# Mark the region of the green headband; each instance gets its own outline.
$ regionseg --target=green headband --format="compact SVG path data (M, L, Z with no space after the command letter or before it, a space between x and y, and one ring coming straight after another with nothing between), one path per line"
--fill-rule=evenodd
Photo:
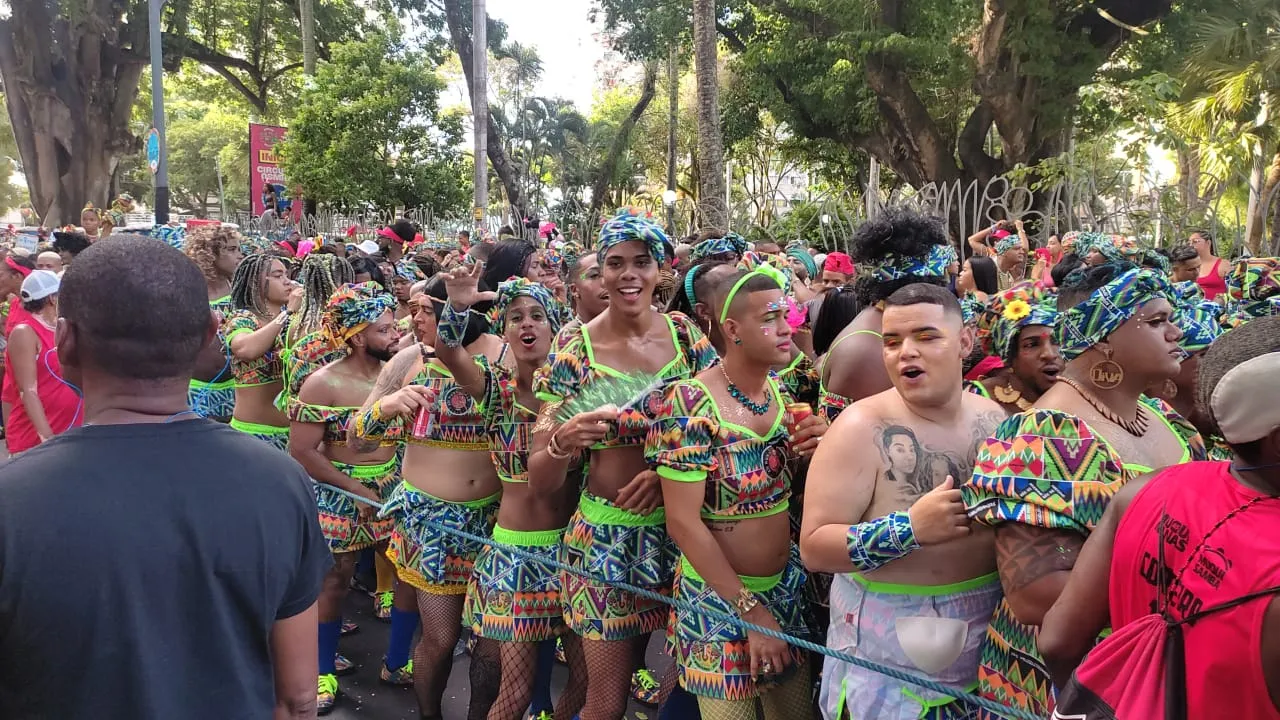
M770 264L761 264L736 281L727 295L718 320L723 324L727 319L729 308L738 292L751 277L759 275L767 277L775 281L780 289L785 289L787 281L785 274Z

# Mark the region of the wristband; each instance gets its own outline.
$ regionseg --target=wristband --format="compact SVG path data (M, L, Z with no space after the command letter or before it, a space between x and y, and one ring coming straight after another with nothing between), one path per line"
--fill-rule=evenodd
M459 309L455 308L451 302L445 302L440 316L437 329L437 339L446 346L452 348L462 347L464 338L468 325L470 314L469 308Z
M381 411L381 400L377 400L368 410L355 416L354 431L356 436L363 439L372 440L390 439L392 428L399 421L399 417L385 418Z
M549 456L556 460L563 461L571 458L573 454L569 452L565 452L559 445L554 432L548 442L547 448L547 452Z
M749 590L745 586L739 590L738 595L732 599L731 603L739 617L744 617L752 610L760 605L759 599Z
M870 521L850 526L847 535L847 545L849 556L856 571L863 572L870 572L906 555L921 547L915 537L908 512L899 511Z

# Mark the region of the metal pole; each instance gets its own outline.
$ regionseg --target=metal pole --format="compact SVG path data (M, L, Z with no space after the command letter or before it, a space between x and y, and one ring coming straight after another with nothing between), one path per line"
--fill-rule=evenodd
M475 229L482 233L488 204L488 181L487 140L488 118L487 89L487 17L485 0L472 0L473 22L473 95L474 147L474 212Z
M726 159L725 164L725 231L727 232L731 230L732 219L731 214L731 185L732 181L731 160Z
M225 221L226 217L225 198L221 167L220 156L215 156L216 168L218 184L219 202L219 219Z
M866 211L866 219L871 220L877 216L878 202L878 191L880 172L879 161L873 155L870 159L869 180L865 199Z
M164 0L149 0L149 40L151 63L152 95L152 125L158 131L159 149L159 161L157 170L154 176L154 204L155 224L162 225L169 222L169 190L167 174L167 152L164 105L161 29L161 10Z
M670 48L668 63L668 85L669 101L667 151L667 167L666 190L676 192L676 169L679 80L677 47L674 43ZM674 202L666 204L666 222L668 235L675 233L675 222L674 217L675 207Z

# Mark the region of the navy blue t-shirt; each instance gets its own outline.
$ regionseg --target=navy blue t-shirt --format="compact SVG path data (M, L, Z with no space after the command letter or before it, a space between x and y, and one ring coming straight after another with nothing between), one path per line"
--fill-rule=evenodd
M0 466L0 718L78 719L270 719L275 705L269 634L274 623L308 609L316 600L332 559L320 529L311 481L295 460L260 441L209 420L194 420L160 424L85 426L59 436Z

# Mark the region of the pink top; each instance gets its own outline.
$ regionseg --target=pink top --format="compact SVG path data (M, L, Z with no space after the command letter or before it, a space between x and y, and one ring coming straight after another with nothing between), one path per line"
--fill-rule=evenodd
M10 299L8 316L5 324L4 333L6 339L12 332L13 328L20 324L33 324L32 315L23 308L20 301L15 297ZM11 405L19 402L18 392L11 373L5 372L0 387L0 401Z
M1109 594L1111 621L1115 630L1152 613L1157 596L1158 540L1163 535L1166 570L1170 575L1168 608L1173 617L1180 618L1280 584L1280 535L1274 531L1280 524L1280 500L1264 499L1211 531L1224 517L1260 495L1232 478L1228 462L1196 462L1165 468L1140 491L1121 519L1113 547ZM1262 669L1261 642L1263 618L1272 596L1259 598L1207 616L1184 627L1188 717L1198 720L1277 720L1280 712L1271 702ZM1165 512L1169 518L1161 534L1160 519Z
M1218 295L1227 292L1225 280L1219 271L1222 260L1218 257L1207 275L1200 276L1196 279L1196 283L1200 286L1207 300L1214 300Z
M36 333L39 343L39 354L36 360L37 393L52 431L59 434L83 423L81 399L78 394L61 379L61 367L57 356L53 330L49 329L39 320L19 323L30 328ZM13 386L15 399L6 425L6 440L10 454L17 454L39 444L39 436L18 394L10 354L12 342L5 350L4 382L6 387Z

